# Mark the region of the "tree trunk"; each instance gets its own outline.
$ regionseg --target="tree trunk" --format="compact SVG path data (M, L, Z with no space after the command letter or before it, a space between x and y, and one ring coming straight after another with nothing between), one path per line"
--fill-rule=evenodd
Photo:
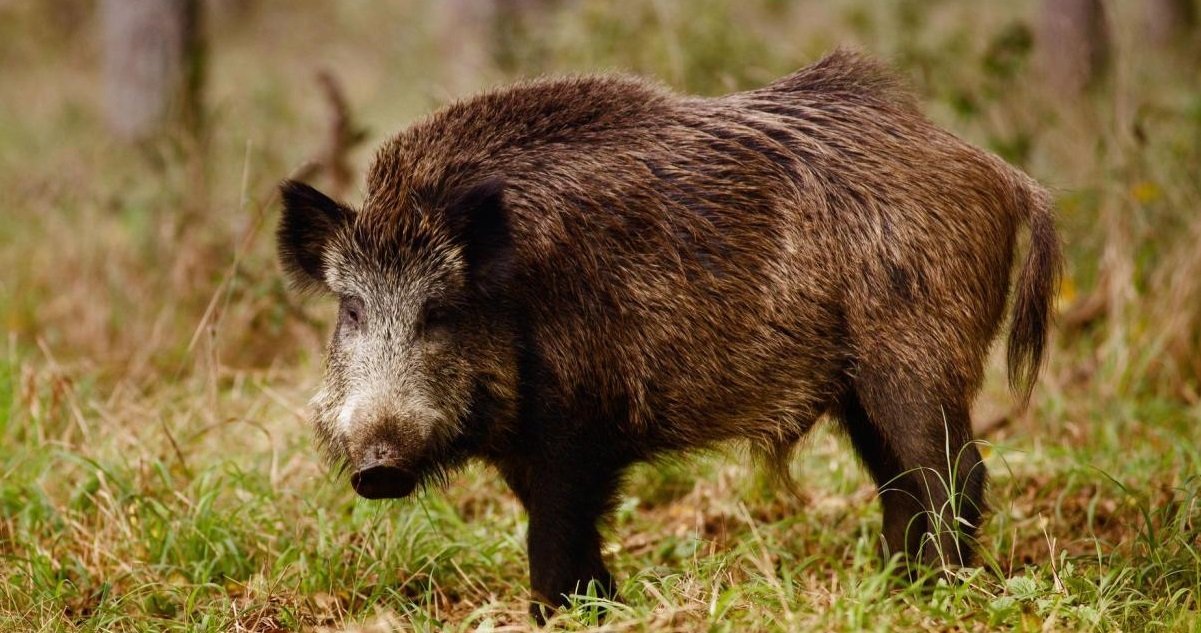
M1109 33L1101 0L1043 0L1038 27L1039 62L1045 77L1053 89L1067 93L1079 93L1095 83L1101 78L1107 65L1109 56Z
M1148 38L1153 45L1164 46L1184 40L1193 33L1197 22L1196 8L1192 0L1143 0L1144 24Z
M203 51L200 24L200 0L103 0L100 4L106 90L106 115L113 134L126 141L143 141L176 128L191 134L198 133L202 120L201 93L203 78Z

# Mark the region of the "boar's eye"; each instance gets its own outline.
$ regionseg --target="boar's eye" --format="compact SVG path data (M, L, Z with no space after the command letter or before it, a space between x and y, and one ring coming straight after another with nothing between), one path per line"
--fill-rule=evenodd
M341 325L356 331L362 327L364 307L363 301L357 297L343 297L341 301L339 318Z
M451 306L432 304L427 306L422 316L421 328L424 334L428 337L436 337L448 333L454 324L456 314Z

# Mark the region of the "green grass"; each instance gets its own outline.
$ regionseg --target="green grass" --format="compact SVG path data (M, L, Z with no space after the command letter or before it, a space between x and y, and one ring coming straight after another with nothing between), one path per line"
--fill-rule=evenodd
M5 559L0 624L3 630L270 630L364 622L439 631L525 624L524 525L519 507L491 473L473 467L444 491L401 502L370 502L354 498L346 484L327 477L308 445L306 429L288 412L292 396L263 395L278 380L250 377L220 395L224 408L260 410L261 427L234 420L207 430L186 423L188 413L162 427L153 419L106 441L59 440L79 433L71 406L55 406L53 388L4 391L0 407L16 411L3 431L0 541ZM609 559L621 581L622 604L611 605L607 626L616 628L736 631L811 628L826 630L942 630L948 627L1074 630L1193 630L1199 623L1196 597L1201 591L1201 451L1200 412L1153 403L1105 420L1112 432L1071 440L1072 431L1047 420L988 449L995 514L984 527L982 567L963 571L963 582L928 589L896 586L893 571L878 559L879 514L871 487L840 437L818 432L793 468L808 498L801 502L766 485L734 455L717 455L636 470L610 533ZM596 625L596 600L583 599L554 623L567 631ZM28 372L28 364L5 365L8 382ZM188 387L158 397L189 401ZM81 415L104 418L83 401Z
M431 4L265 3L241 17L214 13L208 149L203 157L169 141L137 150L114 145L103 129L96 39L36 3L0 7L0 191L4 191L0 242L0 585L0 631L522 630L528 627L524 516L494 473L475 465L445 488L401 503L360 501L321 464L304 421L304 404L317 382L332 306L287 294L272 256L273 184L318 150L327 117L311 74L321 65L334 69L371 140L350 158L361 174L375 142L458 93L541 72L626 69L654 76L682 90L708 94L755 86L805 64L837 43L855 43L895 62L939 123L1021 165L1056 189L1070 264L1061 304L1100 287L1111 295L1111 310L1098 325L1060 335L1031 407L983 436L993 510L981 532L979 565L931 588L898 584L891 564L879 559L880 512L873 488L841 436L821 427L792 465L803 500L768 484L737 448L635 469L608 535L606 556L620 583L620 604L584 597L550 623L553 630L1201 631L1201 388L1194 358L1201 357L1201 261L1195 256L1201 204L1201 89L1193 66L1142 47L1132 21L1119 21L1117 75L1108 84L1070 104L1056 101L1036 85L1029 20L1034 4L843 0L794 6L774 0L646 3L624 0L553 11L501 42L493 63L464 70L450 60ZM975 416L982 423L1011 408L999 361L993 363Z

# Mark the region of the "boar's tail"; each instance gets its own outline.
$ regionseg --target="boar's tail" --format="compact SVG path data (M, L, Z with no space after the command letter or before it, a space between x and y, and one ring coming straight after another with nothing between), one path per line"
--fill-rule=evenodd
M1062 269L1062 258L1059 239L1055 228L1050 194L1031 181L1023 190L1027 192L1022 196L1031 237L1027 255L1018 279L1007 351L1008 377L1011 389L1020 396L1023 406L1028 401L1042 364L1052 316L1053 303Z

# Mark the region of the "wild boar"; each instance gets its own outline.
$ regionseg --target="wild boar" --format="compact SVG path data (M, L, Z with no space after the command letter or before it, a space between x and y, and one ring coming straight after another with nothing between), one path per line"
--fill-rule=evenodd
M714 98L684 96L640 79L609 75L533 80L454 103L385 142L369 170L365 200L357 211L297 182L284 182L278 244L283 267L298 287L331 293L341 301L323 386L312 402L315 431L328 456L348 469L354 490L366 498L401 498L474 458L495 466L529 513L528 552L534 604L557 605L590 582L611 593L614 582L602 559L598 525L612 511L625 469L636 462L729 441L743 441L776 470L785 472L794 446L823 415L838 421L881 490L884 547L913 565L963 565L984 510L985 472L968 417L989 348L1004 317L1020 227L1030 228L1029 251L1016 280L1008 347L1009 379L1020 399L1028 398L1042 360L1061 256L1049 196L1032 178L931 124L886 68L859 54L841 51L763 88Z

